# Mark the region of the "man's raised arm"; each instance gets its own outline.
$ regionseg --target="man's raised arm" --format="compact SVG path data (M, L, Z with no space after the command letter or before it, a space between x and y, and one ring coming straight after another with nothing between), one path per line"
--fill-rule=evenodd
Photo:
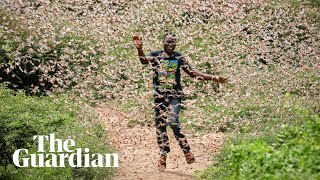
M142 48L143 46L143 44L142 37L135 35L133 35L132 38L133 38L133 42L136 47L138 51L138 55L141 63L144 64L148 64L148 63L153 61L154 59L154 57L150 56L146 56Z

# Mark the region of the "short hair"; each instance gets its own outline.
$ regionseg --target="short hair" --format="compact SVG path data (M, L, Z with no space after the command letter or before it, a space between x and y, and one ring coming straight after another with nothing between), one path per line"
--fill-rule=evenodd
M167 36L171 36L176 37L176 35L172 32L166 32L165 36L164 34L163 42L165 40Z

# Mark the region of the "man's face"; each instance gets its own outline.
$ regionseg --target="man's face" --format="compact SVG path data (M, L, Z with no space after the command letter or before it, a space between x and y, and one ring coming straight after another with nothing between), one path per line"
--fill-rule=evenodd
M170 35L166 36L163 43L164 47L164 50L165 52L170 54L173 53L174 50L176 46L176 38L173 36Z

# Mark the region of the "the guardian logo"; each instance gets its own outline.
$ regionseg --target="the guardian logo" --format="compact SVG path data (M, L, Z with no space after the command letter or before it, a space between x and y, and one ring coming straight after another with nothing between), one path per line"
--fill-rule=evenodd
M66 167L67 164L71 167L118 167L118 154L115 153L111 154L102 154L94 153L90 154L89 148L74 148L76 144L74 140L69 138L63 142L61 139L56 139L54 133L53 133L48 136L34 136L33 139L38 141L38 148L37 153L33 154L29 154L29 149L19 149L14 152L13 157L13 163L18 167ZM50 152L46 153L44 146L46 140L49 141L49 151Z

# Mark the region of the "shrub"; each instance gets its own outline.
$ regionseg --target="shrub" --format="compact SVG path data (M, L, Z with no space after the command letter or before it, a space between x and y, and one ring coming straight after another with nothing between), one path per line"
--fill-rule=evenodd
M9 82L8 87L15 89L24 89L29 94L35 94L40 95L50 90L59 90L71 88L87 78L85 77L95 76L97 71L100 69L102 64L99 60L103 53L95 41L89 35L85 35L66 32L63 25L58 26L53 34L47 35L43 35L26 28L21 28L23 23L14 18L8 17L11 15L1 12L2 19L4 26L2 26L3 30L0 31L0 82Z
M210 167L200 178L213 179L293 179L299 179L303 177L310 179L317 179L319 176L320 168L320 161L318 157L320 156L319 146L320 134L320 119L319 115L312 115L309 111L303 110L299 110L297 118L297 124L285 127L273 136L240 141L238 144L232 144L229 142L225 147L222 154L218 158L218 163Z
M81 113L81 109L74 104L68 102L65 98L49 97L36 97L26 96L24 92L17 92L0 86L0 103L2 104L0 110L0 179L69 179L74 178L95 179L108 178L113 172L112 168L73 168L69 167L61 168L16 168L12 163L12 155L15 150L23 148L29 149L29 154L37 152L37 146L31 138L35 135L47 135L55 132L56 137L62 139L66 139L70 137L75 140L78 148L89 148L91 153L110 153L110 148L104 144L106 139L105 130L99 125L92 123L90 113L86 113L87 119L80 119ZM48 143L44 145L48 148Z

